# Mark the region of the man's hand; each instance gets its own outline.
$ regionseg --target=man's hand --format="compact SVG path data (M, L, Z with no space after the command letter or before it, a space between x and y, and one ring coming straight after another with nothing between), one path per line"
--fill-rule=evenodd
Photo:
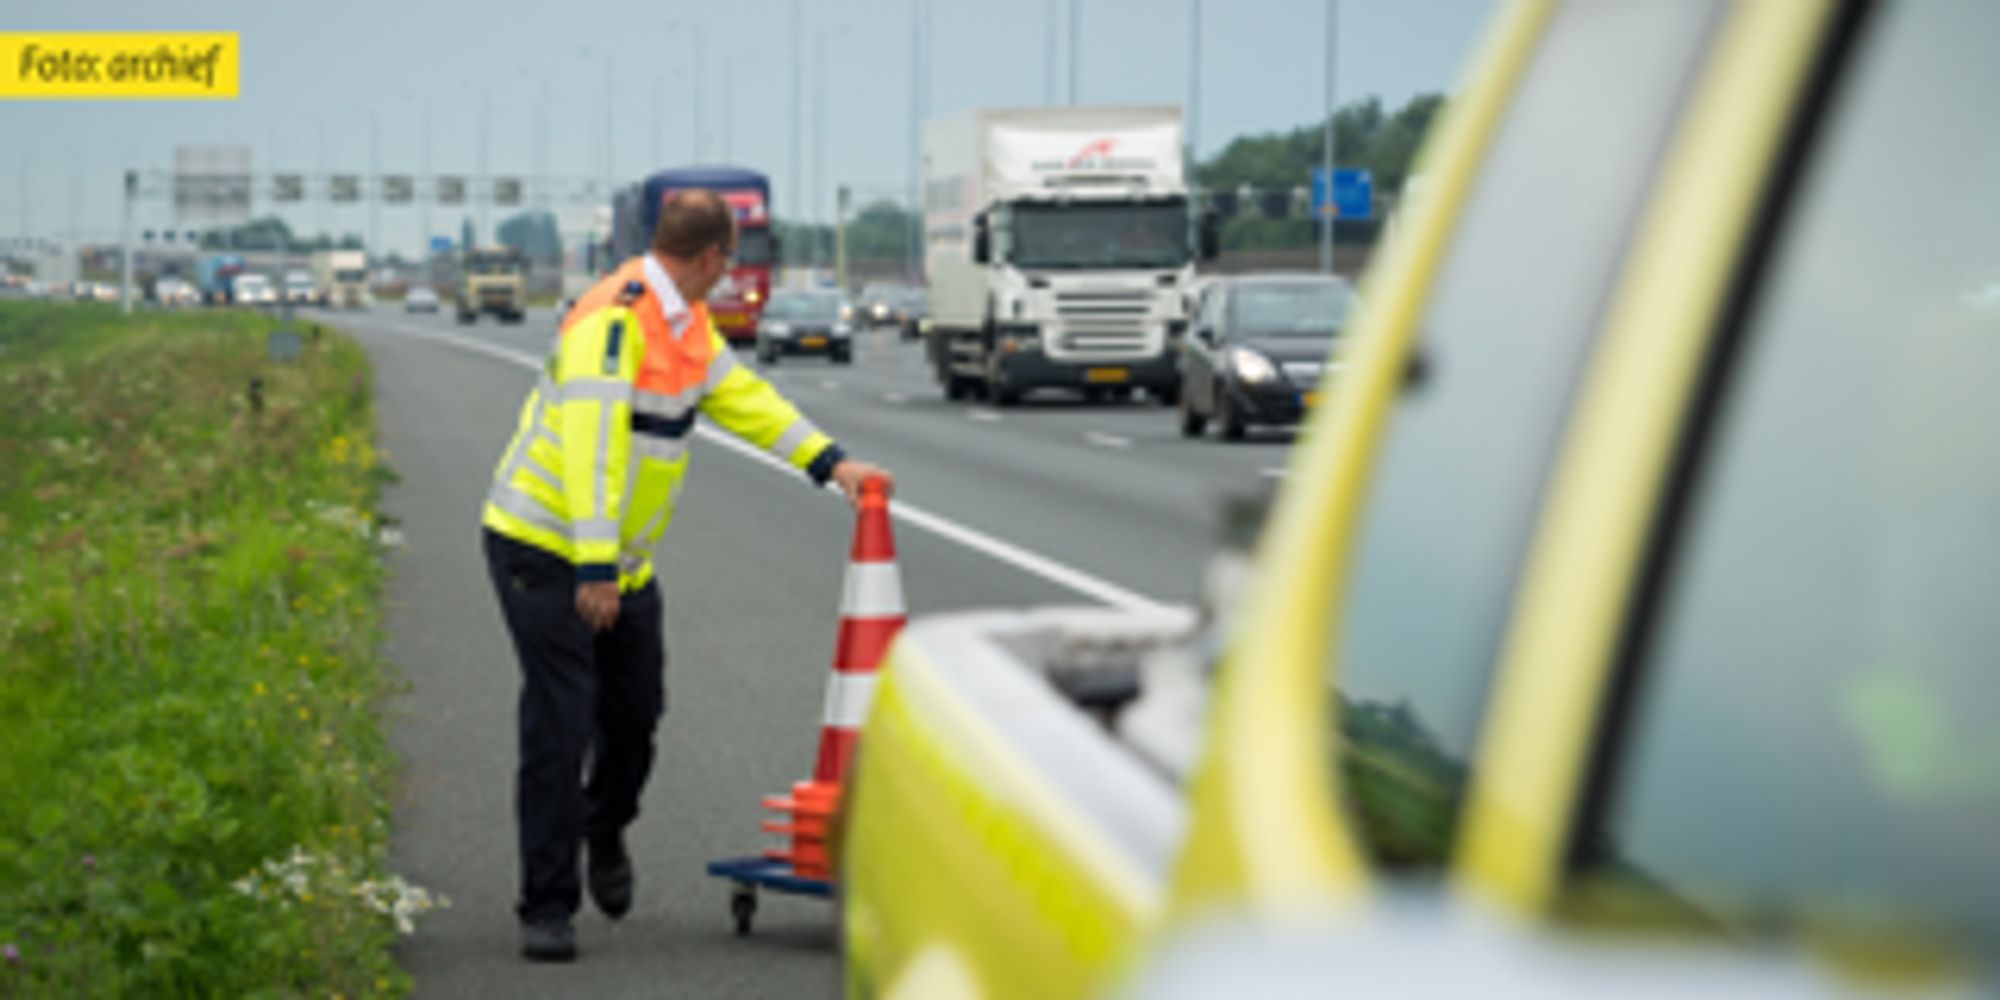
M611 630L616 622L620 606L620 591L617 581L579 583L576 590L576 608L581 618L595 631L602 632Z
M894 494L894 476L887 470L871 464L852 459L842 459L831 471L830 477L854 505L859 506L864 481L872 477L880 477L884 482L884 492L885 500Z

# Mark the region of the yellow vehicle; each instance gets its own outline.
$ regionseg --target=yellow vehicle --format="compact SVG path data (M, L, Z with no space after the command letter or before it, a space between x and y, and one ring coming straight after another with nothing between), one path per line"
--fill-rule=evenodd
M470 249L461 260L455 293L457 319L462 324L472 324L480 313L491 313L504 322L519 323L526 315L526 259L519 251L508 247Z
M849 995L1087 996L1132 983L1142 996L1406 989L1352 959L1353 936L1408 893L1591 949L1673 939L1696 955L1741 958L1736 988L1768 974L1809 993L1828 985L1991 982L2000 950L2000 5L1987 0L1515 0L1494 25L1422 161L1426 190L1362 291L1370 306L1338 381L1297 447L1213 672L1174 667L1185 623L1110 610L992 614L914 622L893 650L863 737L840 849ZM1184 755L1136 726L1177 675L1213 692ZM1437 985L1420 956L1390 974Z

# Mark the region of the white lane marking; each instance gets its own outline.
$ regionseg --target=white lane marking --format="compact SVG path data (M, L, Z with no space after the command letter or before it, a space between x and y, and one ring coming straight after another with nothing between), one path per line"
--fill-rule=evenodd
M822 389L830 391L837 391L840 387L840 383L833 380L821 380L819 384Z
M1000 422L1002 418L999 413L988 410L974 409L967 412L968 419L983 422Z
M890 514L896 519L1004 563L1120 609L1142 611L1166 610L1173 606L1155 600L897 498L890 506ZM382 326L410 335L460 347L539 371L541 362L524 352L446 333L381 322ZM798 475L788 464L708 423L697 423L694 433L722 447L789 476ZM839 498L838 487L828 482L824 492Z
M1098 431L1091 431L1084 435L1086 440L1093 444L1109 448L1120 449L1129 449L1133 443L1131 439L1120 436Z
M888 403L898 405L906 404L908 401L908 396L903 393L884 393L882 399Z
M1286 477L1287 473L1284 468L1263 468L1260 471L1263 476L1270 478L1282 479Z

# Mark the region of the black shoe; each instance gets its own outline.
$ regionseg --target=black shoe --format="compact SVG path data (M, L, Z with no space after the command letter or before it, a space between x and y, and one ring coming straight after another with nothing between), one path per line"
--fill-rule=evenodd
M530 961L543 962L568 962L575 960L577 952L574 929L570 920L566 916L522 923L522 955Z
M594 903L606 916L614 920L621 918L631 909L634 884L634 871L629 857L620 841L615 840L605 843L590 844L587 868L587 888Z

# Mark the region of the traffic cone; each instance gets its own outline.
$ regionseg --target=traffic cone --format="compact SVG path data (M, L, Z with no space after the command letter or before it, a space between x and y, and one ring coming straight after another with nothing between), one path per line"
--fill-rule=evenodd
M845 774L872 700L878 667L889 645L905 624L905 608L888 512L886 483L879 479L865 480L843 590L840 622L825 703L821 735L812 779L794 784L789 796L765 798L764 807L789 818L763 822L764 831L791 836L791 849L766 851L766 858L789 861L801 876L825 878L830 872L826 847L827 831L838 805Z

